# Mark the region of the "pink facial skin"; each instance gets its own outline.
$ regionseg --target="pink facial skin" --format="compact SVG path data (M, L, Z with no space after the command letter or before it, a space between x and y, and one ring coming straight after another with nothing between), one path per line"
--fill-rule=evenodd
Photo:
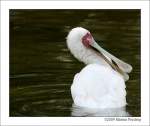
M92 36L89 32L84 36L82 38L82 42L84 46L89 47L90 47L90 45L92 42Z

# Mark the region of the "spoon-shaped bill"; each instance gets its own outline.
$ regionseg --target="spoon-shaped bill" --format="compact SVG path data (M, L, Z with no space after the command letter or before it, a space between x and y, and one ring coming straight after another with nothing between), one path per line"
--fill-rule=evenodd
M129 64L128 64L114 56L105 50L100 46L93 40L93 42L91 44L92 48L93 47L100 52L102 57L110 66L121 74L123 75L125 81L126 81L130 78L129 77L127 73L130 73L132 70L132 66ZM111 62L110 60L111 58Z

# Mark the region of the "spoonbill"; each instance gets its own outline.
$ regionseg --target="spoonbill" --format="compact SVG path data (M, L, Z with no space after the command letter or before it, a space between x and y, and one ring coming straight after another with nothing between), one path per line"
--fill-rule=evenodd
M67 37L67 44L68 48L75 58L76 58L80 61L86 64L86 66L78 73L74 76L73 82L71 86L71 94L75 105L83 107L92 108L99 108L103 109L108 108L118 108L126 106L126 92L125 87L126 89L125 82L129 79L128 72L129 74L132 70L132 66L117 58L111 54L109 53L96 43L92 35L88 30L81 27L77 27L72 29L69 33Z

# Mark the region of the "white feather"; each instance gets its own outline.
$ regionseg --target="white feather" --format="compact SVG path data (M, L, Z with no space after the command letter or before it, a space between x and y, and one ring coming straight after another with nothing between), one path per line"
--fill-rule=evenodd
M126 96L125 83L122 75L114 70L104 59L86 47L82 44L82 37L89 31L83 28L79 27L72 29L69 33L67 37L67 45L72 54L80 61L88 65L79 72L81 73L77 73L74 78L71 88L71 92L74 103L79 106L90 108L117 108L122 107L126 105ZM118 61L120 60L115 57L114 57L103 50L102 54L103 53L105 54L106 58L111 61L111 58ZM129 71L131 70L126 70Z
M81 41L82 37L88 32L89 32L89 31L83 28L79 27L72 29L69 33L67 37L67 44L68 48L74 56L75 57L80 61L85 63L86 64L96 63L110 67L103 59L100 58L102 57L100 57L89 49L84 46Z
M75 75L72 86L71 87L71 91L74 102L76 105L84 107L97 108L111 108L122 107L126 105L126 100L125 96L126 96L125 84L123 79L120 74L115 71L113 71L107 67L97 64L90 64L81 70L81 72Z

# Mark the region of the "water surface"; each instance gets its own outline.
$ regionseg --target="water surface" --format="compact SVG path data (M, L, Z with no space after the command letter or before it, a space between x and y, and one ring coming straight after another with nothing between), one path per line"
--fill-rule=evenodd
M66 37L69 31L70 30L75 27L80 26L90 30L96 41L98 41L101 46L119 58L125 61L133 66L133 70L130 76L130 80L126 83L127 97L127 112L129 112L131 116L141 116L140 87L140 10L10 10L10 116L61 116L59 117L68 116L72 116L72 104L73 102L71 97L70 88L74 75L84 67L84 64L76 60L69 52L66 45Z

